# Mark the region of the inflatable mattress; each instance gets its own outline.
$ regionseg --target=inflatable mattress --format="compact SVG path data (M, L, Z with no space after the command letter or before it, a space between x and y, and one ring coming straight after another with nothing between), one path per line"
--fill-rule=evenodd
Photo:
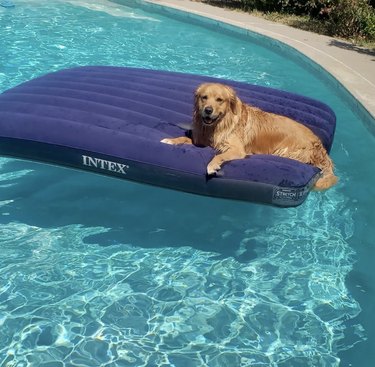
M329 107L319 101L279 90L239 82L189 74L135 68L96 66L88 66L57 71L26 82L0 94L0 155L9 156L75 168L115 177L203 195L254 202L286 207L299 205L305 200L320 172L318 168L289 159L268 155L255 155L247 158L226 163L217 176L206 176L206 166L216 152L211 148L186 145L174 146L160 143L161 138L182 136L191 123L194 91L202 82L220 82L232 86L242 100L265 110L290 117L306 125L319 136L327 150L331 148L335 127L335 115Z

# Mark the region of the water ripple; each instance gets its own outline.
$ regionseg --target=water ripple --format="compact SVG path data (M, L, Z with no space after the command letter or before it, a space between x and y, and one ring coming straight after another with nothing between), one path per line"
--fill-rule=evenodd
M78 366L261 366L296 367L339 366L338 353L367 338L360 324L350 326L345 323L356 317L362 309L346 288L345 279L352 267L354 254L348 243L354 232L353 210L346 197L336 188L325 194L311 194L303 207L280 211L237 204L212 204L213 200L201 198L191 205L190 200L168 194L168 206L134 185L113 186L116 192L103 199L103 182L87 176L78 176L43 166L31 171L26 165L0 157L1 215L0 234L0 366L39 366L43 367ZM0 81L2 90L44 73L75 65L100 64L158 68L218 76L291 90L335 102L337 97L316 78L309 77L301 67L258 45L222 34L218 43L216 33L156 15L158 22L141 19L145 14L140 10L117 12L117 6L106 4L89 11L86 0L75 6L53 1L20 1L12 12L0 12L0 27L4 31L0 40ZM231 246L236 257L219 255L221 244ZM114 226L115 237L107 242L101 241L113 228L104 227L103 222ZM203 220L198 218L204 206L216 208ZM237 259L251 250L255 254L242 263ZM154 220L152 216L165 215L170 223ZM187 224L174 220L184 211ZM192 237L181 246L183 234ZM161 210L150 213L152 204ZM339 112L349 116L344 105ZM120 195L125 197L126 205L119 201ZM82 205L89 209L80 211Z
M94 234L105 233L107 229L73 225L49 230L13 223L4 226L0 236L4 256L0 261L2 287L0 294L0 319L2 330L0 338L0 355L7 355L3 363L39 364L58 360L67 365L121 365L125 363L131 366L163 365L220 366L227 364L245 366L294 364L303 361L304 366L338 365L338 343L344 336L343 322L357 315L361 309L345 288L345 277L352 265L352 252L342 236L342 226L352 218L341 220L341 227L331 227L329 232L324 231L324 220L334 214L336 206L331 200L318 211L315 206L298 212L293 221L281 220L263 233L249 231L265 252L249 263L240 263L233 258L218 259L215 253L206 252L187 247L147 249L121 244L106 247L85 244L85 238ZM307 227L302 225L306 215L315 218ZM286 231L292 235L285 237Z

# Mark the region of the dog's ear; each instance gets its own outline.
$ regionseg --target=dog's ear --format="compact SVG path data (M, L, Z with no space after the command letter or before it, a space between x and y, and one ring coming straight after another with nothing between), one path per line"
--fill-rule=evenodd
M198 102L199 99L201 86L200 86L195 90L194 95L194 103L196 109Z
M204 84L202 84L195 90L194 95L194 111L193 109L194 114L194 118L196 118L198 117L199 105L199 99L202 94L202 89L203 91Z
M204 92L204 88L208 85L205 83L201 84L200 84L195 91L194 96L194 104L193 117L194 121L195 119L199 119L200 114L199 113L199 102L200 98Z
M202 83L204 84L200 84L196 89L194 93L195 100L197 100L202 94L203 92L204 94L204 90L208 87L208 83Z
M201 92L203 85L203 84L199 86L198 86L196 90L195 89L194 98L194 110L197 111L199 107L199 105L198 104L201 93Z
M233 114L236 115L239 113L240 107L241 102L240 101L236 94L236 92L231 87L227 87L228 95L229 95L230 107Z

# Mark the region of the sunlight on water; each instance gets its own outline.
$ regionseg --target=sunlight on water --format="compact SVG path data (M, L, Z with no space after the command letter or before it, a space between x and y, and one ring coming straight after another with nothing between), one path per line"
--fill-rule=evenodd
M338 366L337 352L344 337L343 322L358 315L359 306L346 289L345 278L352 265L352 251L346 242L353 232L353 221L350 211L345 210L345 199L332 192L323 196L315 196L303 207L275 212L273 222L261 228L248 228L236 249L246 251L248 244L256 249L257 256L250 261L240 262L234 257L218 257L218 253L187 247L144 248L127 243L115 243L109 246L85 243L87 238L108 232L110 228L75 225L46 229L17 222L3 224L0 239L2 245L0 304L0 353L3 366L24 365L44 365L61 360L67 365L122 365L126 362L130 366L225 366L283 365ZM254 214L263 215L261 206Z
M351 246L358 221L359 203L371 197L373 188L365 188L362 177L373 175L357 163L373 149L361 123L324 81L305 71L301 65L248 41L183 23L135 8L104 1L92 3L88 1L19 1L12 11L0 10L0 91L44 73L77 65L120 65L172 70L224 77L293 91L322 100L333 107L338 117L338 128L332 153L340 179L339 185L326 193L311 193L305 204L297 208L280 209L200 197L128 183L29 162L0 158L0 366L49 366L208 366L339 367L339 353L366 339L366 329L355 319L362 309L344 282L354 264L356 254ZM360 207L362 218L372 210L371 205Z
M110 1L104 0L97 0L93 3L92 1L76 0L61 0L61 1L69 3L73 5L81 6L90 10L103 12L112 16L117 17L129 18L145 20L152 21L159 21L155 18L150 17L146 16L143 16L134 11L130 7L120 6Z

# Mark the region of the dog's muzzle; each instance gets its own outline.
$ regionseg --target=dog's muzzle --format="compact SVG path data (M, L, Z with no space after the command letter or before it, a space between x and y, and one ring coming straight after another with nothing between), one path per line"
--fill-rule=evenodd
M213 116L212 114L213 112L213 108L209 106L208 106L204 108L201 114L203 123L206 125L211 125L217 121L220 117L222 115L218 114L217 116Z

